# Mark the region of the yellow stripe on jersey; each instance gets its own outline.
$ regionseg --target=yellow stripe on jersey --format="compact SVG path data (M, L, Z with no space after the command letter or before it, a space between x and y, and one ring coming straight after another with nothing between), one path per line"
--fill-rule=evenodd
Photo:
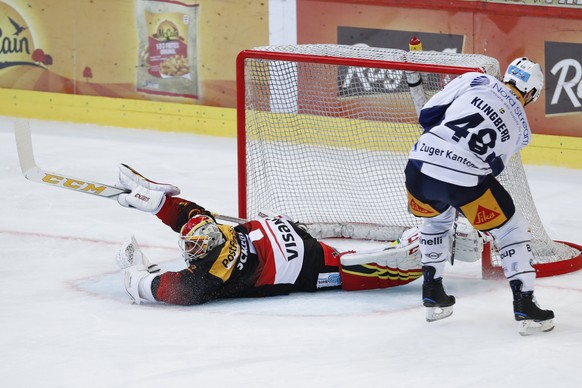
M225 281L229 279L237 263L240 256L240 246L236 237L234 230L232 226L218 224L221 231L224 234L226 242L220 253L213 264L209 272L211 274Z

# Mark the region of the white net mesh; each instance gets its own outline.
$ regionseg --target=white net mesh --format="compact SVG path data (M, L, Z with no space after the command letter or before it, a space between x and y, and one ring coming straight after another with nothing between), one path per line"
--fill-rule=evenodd
M412 52L363 46L319 45L260 47L253 50L254 55L244 58L244 90L245 94L244 155L239 155L246 168L246 182L239 188L246 196L246 215L250 217L265 209L270 209L310 225L310 232L319 237L336 236L376 239L396 239L405 228L418 225L420 221L408 213L403 171L409 151L422 131L417 122L417 115L404 72L407 68L417 70L412 64L423 64L422 73L424 93L428 98L456 76L471 69L477 69L499 77L499 64L495 59L481 55L428 52ZM499 178L532 226L534 254L536 262L549 262L567 259L579 255L577 250L551 240L542 225L533 202L521 160L517 155Z

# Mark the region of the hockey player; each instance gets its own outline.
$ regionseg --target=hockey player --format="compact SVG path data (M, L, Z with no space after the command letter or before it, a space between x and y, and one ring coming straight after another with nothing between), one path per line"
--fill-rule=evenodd
M157 265L151 264L141 251L135 239L123 245L115 257L124 275L125 288L134 302L139 304L145 301L184 305L200 304L219 298L266 296L286 294L299 291L314 291L324 288L341 288L349 290L391 287L411 282L421 276L417 247L413 244L403 250L405 253L369 263L362 260L362 256L355 260L339 263L342 253L312 237L302 226L283 217L275 217L249 221L233 227L217 223L211 212L193 202L177 197L180 191L176 186L150 181L126 165L120 165L119 178L121 185L132 192L118 196L118 201L122 206L134 208L153 214L179 234L179 245L188 268L177 272L170 271L162 273Z
M427 102L420 112L419 121L424 131L410 153L405 171L409 210L415 215L424 218L419 239L423 276L423 304L428 308L426 318L430 321L450 316L455 300L454 295L447 295L442 284L443 270L449 254L449 234L454 224L457 212L462 213L477 230L490 232L495 238L499 247L504 272L513 294L513 308L515 320L519 321L520 334L553 330L554 312L537 307L533 294L536 274L531 264L533 257L530 245L531 238L527 221L516 209L512 198L495 177L502 172L509 158L530 143L532 134L523 108L538 99L544 84L544 77L540 65L522 56L511 62L501 81L489 75L471 72L456 78Z

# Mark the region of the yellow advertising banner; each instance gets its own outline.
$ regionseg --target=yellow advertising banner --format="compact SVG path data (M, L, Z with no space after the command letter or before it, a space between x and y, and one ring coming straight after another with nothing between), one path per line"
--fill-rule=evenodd
M0 0L0 88L147 100L230 107L235 107L235 57L242 49L268 44L268 10L265 2L242 2L230 0L59 0Z
M14 1L12 2L0 2L0 25L2 44L0 51L0 87L5 88L118 97L138 97L134 89L137 52L137 43L135 33L135 17L127 17L134 13L134 4L130 2L107 2L115 8L115 12L107 12L107 17L101 17L104 13L102 8L94 2L85 1L81 2L59 1L32 2Z

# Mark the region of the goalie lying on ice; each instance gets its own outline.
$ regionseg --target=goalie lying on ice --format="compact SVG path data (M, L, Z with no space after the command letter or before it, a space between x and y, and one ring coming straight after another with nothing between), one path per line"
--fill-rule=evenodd
M121 205L154 214L163 222L179 234L179 245L188 268L177 272L161 272L158 266L149 262L134 239L124 244L117 254L116 259L124 275L124 285L131 299L137 304L146 301L185 305L201 304L215 299L237 297L253 297L288 294L294 292L334 289L357 290L392 287L409 283L422 275L418 245L418 231L414 229L406 231L401 238L382 249L364 252L341 252L311 236L305 227L281 216L253 220L234 226L217 223L211 212L193 202L177 197L180 191L177 187L150 181L126 165L120 165L119 179L121 184L132 192L118 196ZM473 261L480 257L482 241L478 234L461 233L457 245L457 259Z

